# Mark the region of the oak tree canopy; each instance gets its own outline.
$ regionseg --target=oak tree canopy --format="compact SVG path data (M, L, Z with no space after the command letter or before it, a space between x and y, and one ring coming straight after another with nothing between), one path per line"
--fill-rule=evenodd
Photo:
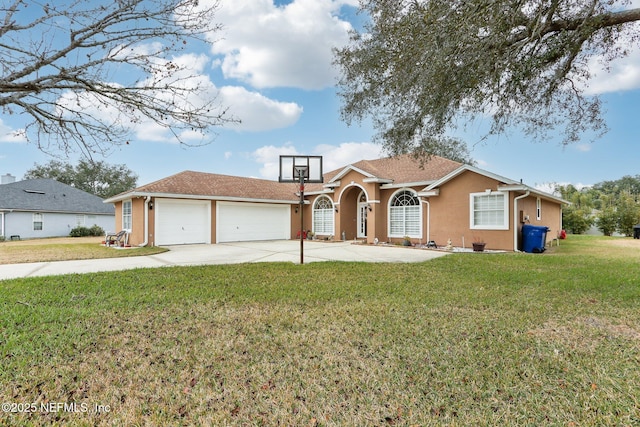
M585 137L596 138L606 131L600 98L584 93L591 77L588 60L602 56L605 70L612 60L626 55L628 46L638 45L640 8L630 8L630 1L598 0L361 0L360 8L370 19L361 32L353 32L349 45L336 50L335 62L341 72L339 82L343 119L348 123L371 117L378 133L377 137L392 154L420 150L425 141L430 142L474 118L488 119L491 125L485 135L498 134L513 128L521 128L533 140L543 140L560 134L565 145Z

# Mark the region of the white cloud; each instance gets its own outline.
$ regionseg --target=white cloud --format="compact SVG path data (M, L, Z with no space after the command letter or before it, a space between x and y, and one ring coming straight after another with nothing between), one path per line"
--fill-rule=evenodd
M546 183L535 183L534 188L540 191L542 191L549 194L554 194L555 192L556 186L561 184L550 182Z
M600 55L589 58L588 63L588 68L592 77L586 85L585 89L585 93L589 95L595 95L613 92L618 92L632 90L640 88L640 46L634 42L623 36L618 41L620 48L628 50L628 55L624 57L616 59L609 64L609 70L605 69L606 62L604 56ZM639 24L629 24L638 28Z
M304 153L311 155L319 155L323 156L323 173L337 169L358 161L363 160L377 159L383 156L383 151L381 145L368 142L359 143L353 142L349 142L336 145L322 144L314 148L312 153ZM260 173L263 178L270 179L277 179L279 172L279 156L286 154L301 154L292 143L287 143L280 147L271 145L262 147L253 152L252 156L256 162L263 165L260 169Z
M262 163L263 166L259 169L261 177L268 179L277 180L279 175L279 156L282 155L299 154L294 146L290 144L285 144L284 146L278 147L271 145L262 147L256 150L252 154L252 156L257 163Z
M487 169L489 166L490 168L490 163L488 161L481 159L475 159L476 161L477 166L480 168Z
M241 123L230 123L223 125L232 130L263 131L286 127L295 123L302 113L302 107L294 103L275 101L255 92L251 92L239 86L225 86L219 89L204 72L211 59L203 54L186 54L172 58L172 62L177 68L170 74L150 76L139 84L157 87L168 86L179 92L156 93L159 99L166 98L169 103L174 103L185 108L200 108L210 103L214 113L228 107L227 116L240 119ZM129 129L134 132L136 139L145 141L175 143L177 138L168 127L161 125L146 117L135 113L125 114L129 110L119 108L111 102L105 103L96 95L87 93L82 94L67 92L58 99L59 104L69 111L79 111L113 124L114 129L119 126ZM199 131L186 129L177 134L184 143L196 145L209 142L208 135ZM160 64L169 61L155 59ZM180 89L187 90L180 93Z
M262 131L286 127L290 126L296 123L303 111L302 107L295 103L289 102L281 102L270 99L258 93L249 91L241 87L235 86L225 86L220 89L220 99L221 104L229 107L229 113L233 116L238 117L241 121L241 123L230 125L228 127L235 130Z
M10 127L4 124L1 118L0 121L0 143L22 143L27 142L27 140L24 133L24 129L15 130Z
M331 171L362 160L368 160L377 159L384 156L382 145L369 142L348 142L337 145L322 144L316 147L313 154L323 156L323 166L324 172Z
M560 194L555 192L556 187L561 186L565 187L571 185L575 187L579 191L583 189L592 187L592 185L583 184L583 183L559 182L548 182L544 183L537 183L533 186L538 190L543 191L549 194L553 194L560 197Z
M577 151L582 152L588 152L592 150L592 146L591 144L583 143L578 143L580 144L575 144L574 147Z
M319 89L331 86L335 83L336 71L332 65L332 47L344 45L348 40L348 32L352 27L350 23L339 18L338 13L343 5L354 6L355 1L323 0L295 0L285 6L275 6L272 0L224 0L216 18L225 26L222 34L215 33L211 35L212 50L214 54L223 56L221 68L226 78L233 78L247 83L257 88L292 87L307 89Z

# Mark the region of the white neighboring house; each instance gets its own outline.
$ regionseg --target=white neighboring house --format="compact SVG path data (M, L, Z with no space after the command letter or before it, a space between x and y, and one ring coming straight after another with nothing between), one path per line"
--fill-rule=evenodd
M101 198L52 179L40 179L26 180L15 182L15 178L10 175L3 175L0 187L0 236L4 236L6 240L67 236L72 229L78 226L91 227L96 224L106 231L112 230L115 224L115 214L113 206L104 204Z

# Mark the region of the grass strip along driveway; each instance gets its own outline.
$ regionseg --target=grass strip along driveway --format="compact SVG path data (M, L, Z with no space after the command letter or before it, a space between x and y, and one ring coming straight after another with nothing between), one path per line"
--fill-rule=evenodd
M562 246L544 254L457 254L418 264L314 263L301 266L287 263L165 268L109 273L0 281L0 425L329 425L558 425L569 426L638 425L640 421L640 241L572 236Z
M105 238L97 237L70 238L53 238L0 242L0 264L9 264L88 259L96 259L150 255L167 251L163 247L137 247L122 249L102 246L101 242Z

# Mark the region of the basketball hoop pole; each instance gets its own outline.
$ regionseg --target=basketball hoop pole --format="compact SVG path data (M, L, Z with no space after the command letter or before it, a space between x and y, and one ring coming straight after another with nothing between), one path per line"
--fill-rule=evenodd
M303 265L304 263L304 218L303 214L304 198L304 172L299 174L300 185L299 189L300 193L300 204L299 208L300 214L300 264Z

